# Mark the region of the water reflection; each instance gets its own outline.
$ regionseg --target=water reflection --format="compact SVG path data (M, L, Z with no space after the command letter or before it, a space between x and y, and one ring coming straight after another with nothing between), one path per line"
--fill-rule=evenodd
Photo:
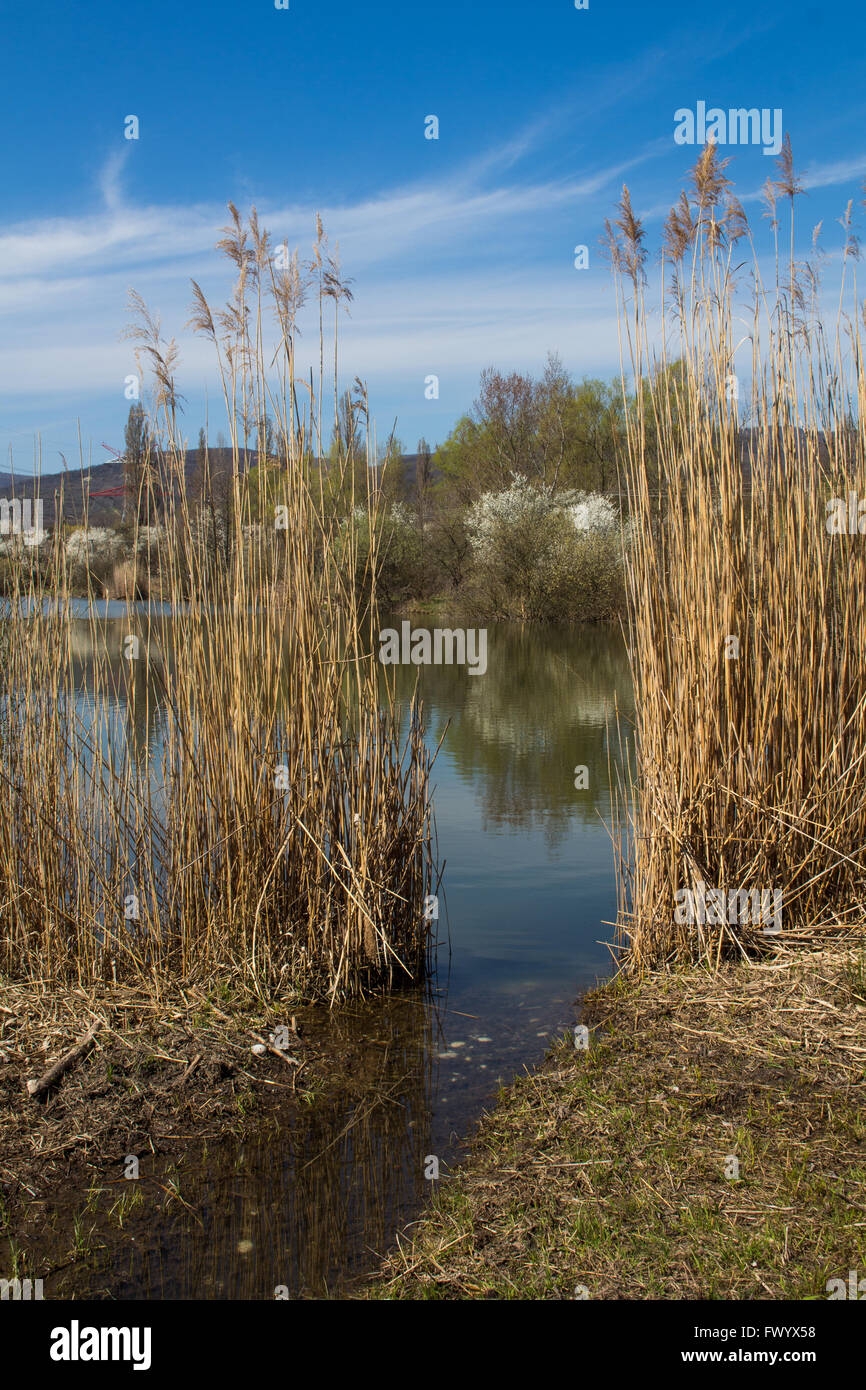
M345 1063L346 1093L303 1110L282 1126L272 1126L251 1140L223 1142L201 1158L190 1158L176 1169L143 1156L138 1184L145 1201L125 1216L122 1234L109 1214L126 1182L105 1185L87 1225L93 1223L103 1246L87 1259L62 1268L45 1284L48 1297L273 1299L280 1285L290 1298L333 1295L370 1262L371 1251L386 1249L395 1227L411 1217L429 1189L424 1160L430 1152L430 1118L436 1081L435 1008L430 1000L406 998L342 1012L331 1021L331 1045ZM70 1209L67 1229L57 1236L60 1251L75 1213Z
M350 1053L349 1081L339 1099L318 1103L277 1130L241 1144L223 1141L200 1162L189 1156L177 1176L183 1202L167 1200L158 1166L143 1187L147 1197L121 1231L101 1219L98 1233L107 1248L56 1273L52 1292L88 1297L273 1298L277 1285L286 1285L292 1297L333 1294L386 1247L429 1192L423 1159L436 1154L444 1170L462 1153L462 1140L500 1083L542 1056L552 1035L572 1022L575 993L608 971L616 898L610 837L609 754L617 755L615 711L629 719L633 708L627 659L618 631L490 626L487 672L477 677L458 667L395 668L398 693L407 703L417 678L432 748L448 728L433 776L440 862L444 861L435 988L432 999L401 998L338 1014L327 1021L334 1051ZM104 654L115 690L118 733L140 763L161 737L161 662L170 662L170 639L146 614L139 614L142 659L131 677L122 651L130 620L113 616L82 623L75 639L75 683L83 701L91 700L94 656ZM587 766L589 787L575 789L574 768Z
M575 630L500 624L491 630L487 673L482 677L470 676L465 669L445 666L422 668L420 689L430 712L431 740L436 743L450 719L447 753L467 784L474 787L483 811L485 828L496 823L524 828L539 827L551 841L564 836L566 824L575 817L589 823L611 810L608 789L608 729L618 708L629 715L633 709L631 678L619 635L604 629ZM585 764L590 775L587 793L575 792L574 767ZM398 689L408 697L411 692L415 667L400 670Z

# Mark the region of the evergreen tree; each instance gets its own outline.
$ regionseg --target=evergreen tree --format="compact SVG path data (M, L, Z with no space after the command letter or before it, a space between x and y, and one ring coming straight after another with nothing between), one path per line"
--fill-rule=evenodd
M124 517L134 522L142 520L146 511L147 474L150 464L151 444L147 422L141 402L131 404L125 431L124 475Z

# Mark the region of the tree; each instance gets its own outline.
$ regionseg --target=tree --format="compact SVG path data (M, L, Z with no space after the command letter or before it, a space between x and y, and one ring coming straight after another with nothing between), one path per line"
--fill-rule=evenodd
M360 427L362 412L358 402L353 400L350 390L346 389L339 398L329 454L329 459L339 460L347 457L360 458L364 453L363 433Z
M620 383L586 379L577 386L569 377L557 355L550 354L540 379L517 373L505 375L490 367L482 373L479 394L469 415L461 418L437 454L436 462L445 490L467 505L483 494L507 489L515 478L523 478L549 492L577 487L608 492L615 484L617 456L623 432L624 415Z
M375 480L369 479L364 436L361 426L366 417L365 401L359 396L354 397L347 389L338 399L337 415L325 464L323 483L323 493L326 511L343 518L355 507L367 505L368 487Z
M613 490L617 479L617 457L625 436L625 420L621 383L614 381L608 382L598 379L585 378L574 391L566 413L565 426L568 438L567 457L560 480L562 486L583 488L604 493Z
M404 447L402 442L393 432L387 443L380 447L380 459L377 471L376 485L380 501L389 506L397 501L404 502L408 500L403 465Z
M141 402L134 402L130 408L125 431L124 476L124 518L129 517L134 523L142 521L146 515L147 507L146 493L151 451L151 443L148 425Z
M429 503L433 482L432 452L425 438L418 440L415 473L415 489L417 506L420 523L423 528L429 507Z

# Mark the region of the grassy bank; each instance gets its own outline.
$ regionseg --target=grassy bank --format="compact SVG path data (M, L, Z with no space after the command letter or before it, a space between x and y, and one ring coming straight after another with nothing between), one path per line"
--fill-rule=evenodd
M557 1044L541 1069L516 1080L482 1121L467 1164L443 1179L429 1212L408 1230L365 1292L376 1298L826 1299L826 1280L866 1271L866 1132L863 1076L866 988L862 947L846 939L814 950L778 951L765 960L618 980L588 996L582 1017L590 1030L589 1050L577 1050L571 1037ZM732 1155L739 1161L739 1179L726 1177Z

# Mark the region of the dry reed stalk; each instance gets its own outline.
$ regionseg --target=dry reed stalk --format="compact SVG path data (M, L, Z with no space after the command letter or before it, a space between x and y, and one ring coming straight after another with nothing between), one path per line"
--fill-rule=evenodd
M214 344L231 435L232 471L225 536L215 535L212 509L192 510L185 482L174 342L165 345L158 322L135 295L137 351L155 378L155 409L138 513L160 524L158 589L168 608L146 614L127 609L133 659L112 651L91 606L85 688L75 681L80 632L69 607L70 574L58 527L50 544L45 592L21 570L12 594L10 655L3 693L7 749L0 775L0 970L15 978L167 981L233 974L257 992L292 991L334 999L424 979L431 931L422 909L432 878L429 764L418 705L402 720L392 690L381 682L374 641L376 600L362 612L354 587L354 553L342 567L333 559L337 522L324 506L320 408L295 382L295 319L305 291L295 257L288 272L277 272L254 210L247 228L231 204L232 223L220 245L239 273L230 302L215 315L196 284L193 325ZM264 462L267 414L278 422L278 447L261 471L284 513L255 500L241 464L251 430ZM339 305L338 267L328 260L324 291ZM276 353L263 324L268 303L278 324ZM345 457L337 470L351 474L354 460ZM204 497L212 496L207 459ZM322 228L315 253L321 269Z
M676 922L677 892L703 885L725 891L782 889L784 935L862 917L866 886L863 846L866 841L866 536L827 533L829 498L866 497L863 415L866 386L853 269L856 249L846 229L838 323L829 334L820 320L816 269L794 262L793 204L799 190L786 140L777 181L766 190L775 228L778 199L788 200L792 222L789 263L776 262L775 289L764 290L754 249L754 293L743 332L734 266L740 239L751 237L714 146L708 144L667 224L662 269L670 268L673 339L653 361L645 286L645 237L625 189L617 222L608 232L619 296L623 367L645 383L628 406L628 437L622 478L635 532L626 556L629 617L628 643L636 694L636 769L632 787L619 789L632 808L620 841L620 922L628 963L635 968L698 958L714 964L723 955L776 942L753 920ZM751 357L750 399L737 402L732 380L744 350Z

